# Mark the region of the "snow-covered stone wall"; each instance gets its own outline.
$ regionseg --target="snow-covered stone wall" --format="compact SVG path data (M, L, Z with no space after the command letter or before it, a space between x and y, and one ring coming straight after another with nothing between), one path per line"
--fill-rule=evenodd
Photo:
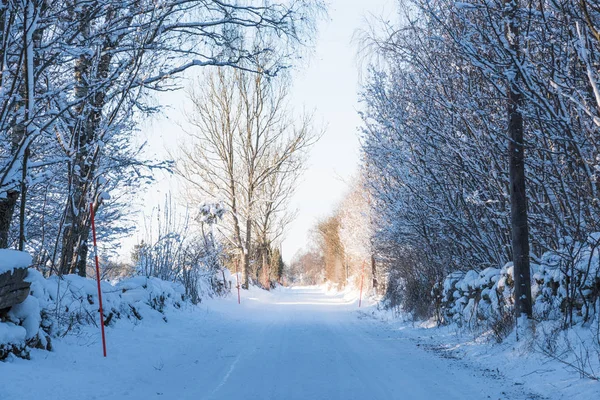
M587 243L575 245L571 243L557 251L545 253L536 263L532 263L532 296L534 303L534 314L537 319L564 319L567 313L570 323L587 322L600 312L600 261L598 241L599 235L592 235ZM441 294L441 312L446 322L474 326L483 321L497 320L513 313L513 291L514 287L512 262L501 268L488 268L481 271L454 272L446 277Z

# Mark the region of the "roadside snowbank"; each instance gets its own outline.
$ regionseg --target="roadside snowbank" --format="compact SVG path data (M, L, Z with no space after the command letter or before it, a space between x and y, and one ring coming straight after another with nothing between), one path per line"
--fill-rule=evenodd
M560 354L561 348L569 341L574 345L584 339L592 339L590 328L576 327L566 331L548 330L549 326L545 324L537 325L535 338L517 340L514 331L501 343L497 343L488 335L475 334L472 330L460 328L455 324L439 326L433 321L413 321L409 314L403 314L400 318L391 310L383 310L376 307L370 307L359 312L365 316L383 321L421 347L444 358L454 359L486 376L526 388L537 393L542 397L531 398L553 399L586 400L600 398L600 381L584 377L578 369L578 361L574 359L573 352ZM550 357L539 348L552 341L557 347L557 354L565 358ZM579 361L586 361L598 366L590 344L586 358Z
M555 398L583 399L600 398L600 234L591 234L586 242L580 243L564 239L559 250L547 252L531 263L531 285L533 305L532 330L517 328L518 321L514 317L514 269L511 262L500 268L487 268L481 271L457 271L448 275L442 284L434 287L431 293L434 301L435 317L428 321L414 321L410 314L396 310L383 310L384 304L369 310L368 314L387 321L423 346L443 356L462 359L500 377L505 376ZM553 390L558 390L561 394L558 398Z
M358 307L359 300L362 307L371 306L377 304L381 301L381 296L375 294L363 288L361 293L360 287L353 283L347 284L341 291L336 284L326 283L325 284L313 286L308 286L310 287L322 289L326 294L331 295L340 296L348 303L356 303Z
M0 360L5 358L11 353L19 357L28 358L30 348L51 349L51 337L64 336L68 332L79 330L82 325L99 325L97 284L95 280L73 275L66 275L61 278L54 276L46 279L37 270L29 269L26 280L31 282L30 294L24 302L13 307L0 324ZM182 285L150 277L133 277L114 284L105 281L101 282L104 313L104 325L113 325L116 320L123 318L138 320L148 318L166 321L165 310L169 308L180 308L185 301L185 292Z

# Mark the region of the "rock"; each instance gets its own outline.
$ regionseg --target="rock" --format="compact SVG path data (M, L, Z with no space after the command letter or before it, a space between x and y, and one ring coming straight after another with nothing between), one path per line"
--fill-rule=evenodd
M27 297L29 293L31 283L24 281L28 274L28 268L16 268L0 274L0 311L8 309L15 305L24 301Z

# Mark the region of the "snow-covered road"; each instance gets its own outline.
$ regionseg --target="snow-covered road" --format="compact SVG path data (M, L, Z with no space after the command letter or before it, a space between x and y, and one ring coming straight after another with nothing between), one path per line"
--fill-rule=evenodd
M56 399L126 399L213 400L262 399L292 400L461 399L528 399L521 386L488 376L474 368L467 368L455 360L442 358L419 347L400 331L357 311L356 302L347 300L342 295L327 295L319 288L295 288L265 294L257 290L245 294L241 307L232 299L212 301L202 307L169 315L169 323L145 320L136 326L122 321L107 331L109 357L102 360L96 333L90 330L59 340L55 352L34 351L32 361L16 360L0 364L0 400Z

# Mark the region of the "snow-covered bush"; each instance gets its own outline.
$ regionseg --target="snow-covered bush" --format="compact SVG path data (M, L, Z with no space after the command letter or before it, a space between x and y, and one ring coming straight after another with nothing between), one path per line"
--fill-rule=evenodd
M562 296L556 307L545 310L562 312L566 325L588 320L597 307L593 301L597 287L594 281L593 258L581 253L593 248L595 244L586 240L590 232L600 232L600 203L598 199L599 151L596 80L588 78L600 59L600 40L595 40L600 13L590 13L587 5L598 1L534 2L427 0L403 0L398 2L402 15L411 15L394 22L386 21L364 37L377 54L377 60L369 71L361 94L363 126L361 141L363 167L370 196L370 213L377 228L372 236L379 258L391 258L390 269L397 250L407 245L419 250L419 262L440 272L441 279L450 272L473 270L476 274L488 267L499 268L512 259L511 212L516 203L510 195L513 183L506 160L509 122L506 106L512 103L507 86L507 68L520 71L512 87L521 97L518 113L525 127L527 144L525 176L527 201L528 247L534 255L553 250L559 254L558 277L543 276L545 288L552 296ZM505 32L507 4L519 22L528 26L515 41L527 43L516 56L507 50ZM486 301L479 302L479 292L472 291L461 306L469 309L485 307ZM412 277L404 275L399 283L409 282ZM491 290L488 283L478 291Z
M501 341L512 331L513 323L513 308L514 304L512 296L514 285L512 264L508 263L502 269L488 268L480 272L473 271L463 272L459 271L449 274L444 281L441 294L440 310L441 320L447 323L452 322L460 326L464 326L474 329L482 328L491 330L497 341Z
M203 296L208 295L220 294L225 291L223 281L215 278L223 268L221 261L221 248L209 246L202 238L194 237L186 239L172 236L163 238L154 243L143 242L137 246L133 257L138 275L147 276L180 283L184 287L186 295L195 303L200 302ZM176 247L175 252L172 247Z
M562 318L564 326L570 326L580 323L586 324L599 318L600 306L600 233L593 233L582 243L567 239L561 240L561 248L555 251L545 253L541 259L540 264L534 268L532 277L534 281L533 294L536 298L534 311L543 319L557 319Z
M5 319L0 321L0 359L4 359L11 353L27 359L31 346L51 350L51 338L61 336L79 329L83 325L98 325L99 306L96 281L75 275L55 276L46 279L37 270L29 268L27 279L31 283L30 294L24 302L11 308ZM157 318L166 321L165 311L170 308L180 308L186 301L185 290L181 284L163 281L157 278L140 276L121 281L113 285L105 281L101 282L103 299L104 321L105 326L113 325L119 319L141 320L145 318Z
M186 215L181 218L176 214L170 199L167 197L162 214L159 213L157 236L151 230L146 234L147 238L135 247L132 257L136 274L149 277L153 277L182 284L186 294L194 304L201 301L202 296L228 293L225 283L217 277L222 274L224 267L222 262L223 250L220 244L213 235L213 225L223 217L224 209L220 204L212 204L206 203L202 205L195 220L199 223L199 233L192 233L190 217Z

